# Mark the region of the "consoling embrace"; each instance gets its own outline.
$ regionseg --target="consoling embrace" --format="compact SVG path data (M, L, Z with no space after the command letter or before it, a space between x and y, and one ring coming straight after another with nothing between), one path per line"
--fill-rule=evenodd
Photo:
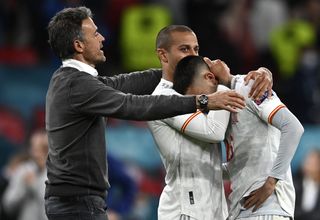
M231 113L224 110L209 110L205 108L194 113L149 122L149 126L156 141L161 158L166 169L165 187L160 198L158 210L158 219L249 219L293 219L295 193L292 182L290 164L303 132L303 127L297 119L285 106L271 89L273 81L267 78L260 81L256 79L245 81L247 76L239 75L233 76L225 63L219 60L211 61L198 56L198 44L195 34L186 26L172 25L161 30L157 38L157 50L163 72L162 78L153 94L157 95L162 94L171 95L176 94L188 95L211 94L232 89L245 98L245 108ZM228 208L223 188L223 176L227 176L231 183L231 193L228 199ZM225 141L227 159L227 163L222 164L220 141ZM264 94L256 98L250 98L252 88L261 88ZM271 77L270 72L264 68L249 73L254 75L258 73ZM184 51L190 51L186 57Z
M156 48L162 69L152 69L108 77L100 77L95 67L97 63L105 62L106 58L102 50L104 38L98 31L89 9L85 7L63 9L52 18L48 26L49 42L53 50L62 61L62 65L55 71L50 82L46 99L46 126L49 143L49 150L47 163L48 177L46 184L46 213L49 220L88 219L103 220L107 219L105 199L109 185L107 171L105 132L105 116L131 120L148 120L167 171L165 188L161 196L158 213L159 219L231 219L239 218L254 219L273 219L272 215L281 216L285 219L293 216L292 203L294 198L290 178L290 163L303 130L301 124L283 104L272 90L272 75L265 67L250 72L245 76L239 75L233 76L225 63L219 60L210 61L199 56L199 46L195 33L188 27L181 25L173 25L163 28L157 36ZM228 173L231 181L230 210L228 211L223 191L222 178L223 172ZM220 142L226 137L228 164L222 166Z

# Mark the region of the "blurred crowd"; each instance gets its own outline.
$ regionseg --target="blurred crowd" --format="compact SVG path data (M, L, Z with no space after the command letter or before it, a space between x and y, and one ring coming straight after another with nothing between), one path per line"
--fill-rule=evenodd
M99 26L99 31L106 39L104 46L107 62L96 67L102 76L160 66L155 53L155 38L158 31L167 24L184 24L192 28L198 37L201 55L225 61L229 66L233 74L243 74L260 66L268 67L272 71L274 79L274 89L283 101L304 125L319 125L320 121L320 0L163 0L0 0L0 166L1 170L0 195L0 220L44 219L43 210L35 207L42 207L45 172L44 159L46 154L47 146L44 130L44 101L45 93L52 70L60 64L49 48L46 27L50 18L60 9L71 6L85 5L93 10L95 23ZM123 219L156 219L156 209L159 195L162 189L164 172L159 159L159 168L145 169L121 159L111 153L108 159L110 164L109 171L112 188L108 198L109 209L111 214L110 220ZM320 153L316 150L309 153L295 176L297 195L296 219L319 219L320 201ZM5 91L12 91L18 94L27 92L28 88L18 85L19 91L12 89L22 77L32 79L32 86L44 88L44 92L40 89L35 91L32 97L39 97L38 106L32 106L32 114L23 115L19 109L6 105L6 100L11 100L14 95ZM28 98L20 98L18 102L24 110L28 104ZM145 128L145 123L124 122L132 125ZM36 72L43 72L42 75L32 75ZM148 146L154 147L154 142Z
M2 170L0 178L1 184L1 194L0 213L1 219L8 219L25 220L29 219L40 220L46 219L44 208L39 208L44 206L44 190L45 192L44 182L46 178L46 168L45 164L48 151L48 142L46 132L43 130L34 132L31 136L27 151L20 152L12 156L5 167Z
M320 2L316 0L217 0L213 1L207 0L108 0L102 1L92 0L8 0L1 1L0 14L0 64L25 65L50 64L57 64L57 60L51 53L47 43L46 25L55 12L67 6L85 5L93 10L99 31L106 37L105 49L108 59L107 63L100 66L100 74L111 75L119 72L159 66L159 63L154 53L154 43L155 35L160 28L170 23L185 24L191 27L199 38L201 55L224 60L230 66L232 73L245 73L261 65L266 66L274 72L274 88L303 123L318 123L320 119L316 113L320 109L319 86L319 50Z
M304 220L306 219L311 220L315 220L319 219L320 213L320 169L320 150L313 150L308 153L301 166L301 168L294 177L294 184L296 192L296 199L295 220Z

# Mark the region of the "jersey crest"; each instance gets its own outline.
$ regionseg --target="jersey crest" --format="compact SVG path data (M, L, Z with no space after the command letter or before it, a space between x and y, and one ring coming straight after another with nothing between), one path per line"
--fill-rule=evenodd
M265 91L265 92L262 97L258 100L253 101L258 105L260 105L268 96L268 91Z

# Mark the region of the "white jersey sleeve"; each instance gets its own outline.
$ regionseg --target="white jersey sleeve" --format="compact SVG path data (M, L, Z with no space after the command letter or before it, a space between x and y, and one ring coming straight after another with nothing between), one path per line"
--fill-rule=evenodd
M207 114L200 111L195 112L197 113L181 115L161 120L174 129L179 131L184 134L193 138L210 143L216 143L221 141L224 139L226 130L227 130L230 114L228 111L222 110L214 110L216 111L211 111ZM161 91L161 95L162 94L166 95L179 94L172 89L165 89ZM228 90L228 88L218 85L218 91Z
M229 117L229 112L222 110L217 111L211 111L207 114L200 112L202 111L197 111L196 113L183 115L162 120L173 128L188 136L192 137L199 140L211 143L216 143L222 141L224 138L226 130L228 125Z
M270 98L266 99L260 103L259 102L261 101L252 101L253 106L258 110L260 118L264 120L266 122L270 124L272 124L272 120L275 114L281 109L286 107L280 100L276 95L274 92Z
M275 160L271 171L270 176L280 179L285 178L285 175L290 166L290 163L293 157L299 142L301 136L303 132L303 128L298 120L286 107L277 96L273 90L272 95L269 99L267 92L264 95L260 100L256 101L247 98L246 103L249 109L260 118L267 123L279 129L281 133L280 141L276 159ZM241 78L239 82L235 84L235 90L246 97L248 97L248 93L253 83L252 79L246 87Z
M242 76L236 76L235 78L236 82L234 83L234 87L235 91L239 93L245 97L246 99L246 103L251 110L267 123L272 124L272 120L276 112L280 110L282 108L286 107L281 101L278 97L274 91L272 91L272 95L269 99L268 96L267 90L261 99L257 101L248 98L249 91L250 91L254 81L252 80L249 81L248 85L244 85L244 77Z

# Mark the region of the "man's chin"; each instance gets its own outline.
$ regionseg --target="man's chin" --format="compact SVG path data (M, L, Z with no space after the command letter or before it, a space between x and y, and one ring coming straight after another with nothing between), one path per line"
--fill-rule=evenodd
M100 64L106 62L106 58L107 57L103 56L98 60L97 60L96 64Z

